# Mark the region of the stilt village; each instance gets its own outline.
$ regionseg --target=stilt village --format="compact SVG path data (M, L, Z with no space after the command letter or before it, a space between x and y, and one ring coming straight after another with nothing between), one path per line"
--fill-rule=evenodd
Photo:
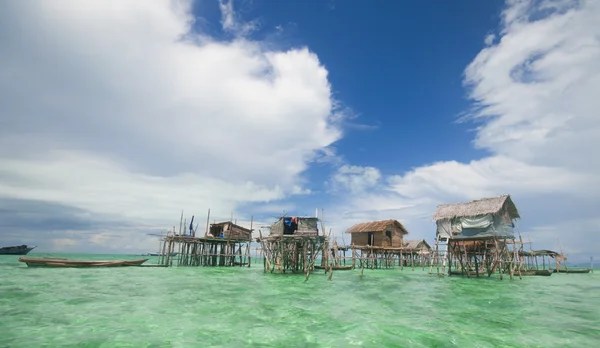
M560 252L549 250L533 250L530 241L524 241L517 223L521 216L509 194L465 202L439 205L432 218L435 223L435 242L430 245L425 239L413 240L407 238L410 234L400 221L393 219L358 223L344 232L349 238L349 244L340 243L324 225L323 211L317 211L314 217L282 216L270 225L255 229L252 219L248 228L237 225L235 220L210 224L210 209L204 231L198 233L198 224L194 229L193 220L188 224L181 215L179 229L176 234L175 227L165 235L161 235L159 253L149 254L158 257L157 266L177 266L252 267L252 258L250 245L253 241L259 244L255 257L262 259L264 272L302 274L307 281L312 274L321 271L331 280L334 272L356 270L362 279L365 269L388 269L395 268L426 271L431 276L462 276L467 278L490 277L515 279L527 276L549 276L555 273L590 273L593 267L582 269L569 269L566 264L566 257Z

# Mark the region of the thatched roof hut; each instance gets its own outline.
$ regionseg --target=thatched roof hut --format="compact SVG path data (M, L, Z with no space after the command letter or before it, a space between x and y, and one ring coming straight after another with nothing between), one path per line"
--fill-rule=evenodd
M424 254L428 254L431 250L431 246L427 243L425 239L421 239L417 240L408 240L404 241L404 249L411 251L414 253Z
M502 196L480 199L467 202L439 205L433 217L437 225L437 234L449 238L479 238L493 236L500 236L509 237L514 236L513 228L514 226L514 220L521 217L514 203L509 195L502 195Z
M541 256L547 256L553 258L564 258L566 257L562 254L558 252L550 250L532 250L530 251L521 251L520 254L524 256L532 257Z
M521 218L518 211L509 194L496 197L479 199L466 202L450 204L443 204L439 205L432 219L436 221L444 219L450 219L466 217L473 217L490 214L497 214L506 209L512 219Z
M384 247L388 246L395 247L403 247L403 236L409 233L404 226L397 220L389 219L391 220L385 220L366 222L356 224L347 230L346 233L352 234L351 241L352 244L362 246L380 246Z

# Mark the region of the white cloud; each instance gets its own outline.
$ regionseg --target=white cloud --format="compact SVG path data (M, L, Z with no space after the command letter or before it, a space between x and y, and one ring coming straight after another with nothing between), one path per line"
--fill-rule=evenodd
M233 0L224 1L224 0L219 0L219 8L221 12L221 24L223 29L228 32L232 33L237 36L245 36L256 30L258 26L258 24L256 20L248 22L239 21L236 17L237 15L234 9L234 5Z
M381 173L377 168L356 166L342 165L331 178L332 184L335 190L339 190L348 191L352 193L361 193L368 189L375 187L379 182L381 178Z
M514 9L507 10L511 17L511 25L505 29L505 34L497 45L482 50L466 70L466 82L472 87L471 96L482 108L473 116L486 119L485 125L480 128L475 142L476 146L534 164L554 165L563 166L566 160L571 167L600 170L600 160L576 152L590 147L600 130L600 119L596 116L600 102L592 95L600 83L598 59L600 55L599 35L600 29L596 26L599 5L594 2L582 2L582 6L535 21L528 21L529 16ZM558 153L570 153L569 158L559 157Z
M70 247L77 245L77 241L76 241L72 239L62 238L58 238L60 239L53 239L52 242L54 246L57 251L68 251Z
M315 55L305 48L282 51L266 50L262 45L238 36L246 33L245 24L237 21L231 2L221 3L224 30L233 30L237 36L231 41L220 42L204 34L189 31L193 22L190 1L143 1L111 2L90 0L67 4L60 1L22 2L1 2L0 14L0 44L3 48L3 58L0 64L0 198L19 198L61 203L82 208L117 220L140 221L157 226L177 222L181 208L190 214L212 208L214 216L226 216L240 204L251 202L269 202L294 194L307 194L300 174L341 136L326 70Z
M278 186L259 186L251 182L239 184L185 172L171 177L161 177L129 172L122 166L111 161L93 158L87 158L84 154L48 153L48 158L35 161L28 160L8 159L4 161L0 173L6 173L3 178L18 174L19 184L14 181L0 186L1 191L5 197L33 200L55 201L109 216L119 216L131 221L141 220L147 223L156 224L176 219L181 209L203 207L209 207L226 215L237 203L266 202L283 198L287 191ZM296 189L293 193L303 193Z
M233 29L236 25L236 21L234 17L233 1L225 1L219 0L219 7L222 15L221 22L222 26L224 30L229 30Z
M561 240L561 244L580 254L597 253L600 238L585 231L600 229L596 213L586 207L600 199L600 156L594 155L600 144L600 99L597 95L600 88L600 27L597 23L600 16L600 3L593 1L572 2L568 1L539 2L509 1L503 15L503 27L497 40L486 40L486 45L465 70L465 80L477 109L465 119L481 121L473 145L491 152L489 157L464 163L454 161L440 162L416 168L401 175L391 175L375 192L342 198L350 203L329 216L348 216L348 211L371 211L370 218L396 218L406 223L413 237L432 238L435 229L429 220L437 204L461 201L507 193L512 195L523 216L522 224L540 243L534 247L557 247L555 242L561 233L567 233ZM562 228L535 230L548 224ZM339 223L342 230L354 221ZM388 207L397 209L381 214ZM553 215L550 211L562 212Z
M567 168L536 166L521 162L509 157L499 155L478 160L465 164L453 161L437 163L429 166L420 167L401 176L392 176L388 178L391 189L401 195L410 198L419 198L425 193L429 196L439 194L443 194L455 199L468 200L474 197L487 197L502 194L508 190L522 194L536 194L550 191L554 193L587 195L592 191L599 192L592 186L598 180L594 175L571 171Z
M540 249L540 246L545 245L551 247L552 249L564 252L568 258L577 257L584 260L594 253L595 250L590 250L590 246L585 243L570 243L574 239L585 241L593 241L597 239L596 232L600 223L600 219L596 217L587 218L572 220L566 220L555 224L547 225L540 225L536 226L530 230L525 230L522 232L524 241L532 243L534 249ZM569 235L565 235L564 231L569 231Z

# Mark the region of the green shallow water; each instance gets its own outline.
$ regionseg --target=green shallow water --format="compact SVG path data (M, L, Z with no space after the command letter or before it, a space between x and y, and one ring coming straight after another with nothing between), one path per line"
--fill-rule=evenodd
M525 277L521 281L431 277L423 270L365 270L363 279L359 280L359 271L337 271L330 282L323 272L314 273L306 284L303 276L264 274L260 262L250 268L142 268L84 269L28 268L17 261L18 257L0 255L0 347L353 347L597 347L600 339L600 274L566 274L547 277ZM136 256L67 255L71 258L101 259L140 258Z

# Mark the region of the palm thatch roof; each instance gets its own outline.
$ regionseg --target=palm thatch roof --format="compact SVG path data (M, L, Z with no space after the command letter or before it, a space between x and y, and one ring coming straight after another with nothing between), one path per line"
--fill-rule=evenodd
M431 248L429 244L424 240L426 239L420 239L418 240L408 240L404 241L404 248L411 250L415 250L419 249L419 245L422 243L424 244L425 248L426 249L430 250Z
M433 220L437 221L445 219L449 219L467 217L472 217L490 214L497 214L506 208L511 219L520 218L518 211L509 194L496 197L479 199L467 202L439 205L433 217Z
M558 257L559 258L565 258L564 255L555 251L549 250L532 250L530 251L524 251L520 252L521 255L526 256L548 256L554 258Z
M396 220L390 219L391 220L386 220L366 222L356 224L346 231L346 233L357 233L378 232L382 232L387 230L390 225L392 225L402 231L402 234L408 234L408 232L402 224Z

